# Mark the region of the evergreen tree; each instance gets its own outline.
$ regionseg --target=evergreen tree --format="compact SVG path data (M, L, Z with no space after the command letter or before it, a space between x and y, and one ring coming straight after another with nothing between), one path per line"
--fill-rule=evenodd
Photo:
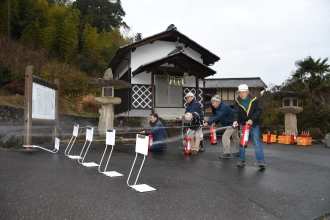
M321 58L315 61L310 55L304 59L296 61L297 70L293 74L292 81L293 79L293 86L309 94L311 98L314 103L319 103L326 100L326 99L330 94L330 65L327 64L328 58L321 60Z
M67 10L67 12L66 16L60 26L58 39L59 51L62 58L63 59L67 62L72 58L76 49L78 42L78 32L79 16L79 12L76 10Z
M97 29L96 27L92 27L91 25L87 23L85 26L85 28L83 34L83 50L85 54L90 55L92 54L95 49L96 49L99 36L98 32L97 34Z
M28 10L28 13L27 24L24 28L22 32L22 36L20 39L24 44L29 46L32 47L37 47L41 46L41 44L43 36L44 29L47 28L48 13L49 9L48 4L46 0L38 0L34 3L33 7Z
M19 21L19 11L18 0L13 0L7 1L1 1L0 4L0 33L2 33L4 35L11 35L12 30L11 26ZM8 4L9 2L9 6L8 8Z
M129 28L123 20L125 13L121 5L121 0L115 0L114 2L107 0L89 1L91 0L76 0L73 4L73 8L79 9L81 13L82 23L82 27L84 27L86 23L90 23L93 27L97 27L99 33L103 31L108 32L112 30L117 27Z
M55 52L56 54L56 41L58 38L57 28L56 24L59 23L58 20L61 16L60 15L61 10L65 10L66 9L57 5L54 5L50 7L47 21L47 25L44 29L43 31L43 35L41 43L43 49L44 49L48 52Z

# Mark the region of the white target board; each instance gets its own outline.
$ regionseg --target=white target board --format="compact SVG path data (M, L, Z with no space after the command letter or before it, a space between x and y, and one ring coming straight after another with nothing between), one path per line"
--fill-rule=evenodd
M48 87L46 87L36 83L33 83L32 94L32 118L39 119L44 119L55 120L55 96L56 92L55 90Z
M149 137L145 135L137 134L136 137L136 147L135 151L138 153L145 155L148 155L148 147Z

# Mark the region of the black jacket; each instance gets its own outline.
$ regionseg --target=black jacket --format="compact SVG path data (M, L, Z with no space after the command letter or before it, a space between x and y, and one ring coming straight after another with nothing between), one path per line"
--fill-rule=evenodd
M202 127L203 125L203 121L200 116L197 112L191 112L191 113L193 117L193 118L189 124L185 123L184 122L184 127L187 128L189 128L195 131L199 131Z
M233 110L234 117L234 121L236 121L239 123L245 124L245 122L247 122L250 118L253 122L253 127L260 125L260 118L262 114L262 108L260 103L258 99L252 95L250 93L249 95L250 101L248 107L248 109L245 109L241 102L243 100L239 97L237 98L234 104L234 112Z

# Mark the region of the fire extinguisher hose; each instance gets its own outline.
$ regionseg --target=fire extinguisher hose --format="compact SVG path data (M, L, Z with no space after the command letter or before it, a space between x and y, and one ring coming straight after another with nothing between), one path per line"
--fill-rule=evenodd
M229 128L233 128L236 129L236 128L230 125L231 126L225 126L217 128L215 129L217 130L221 130Z

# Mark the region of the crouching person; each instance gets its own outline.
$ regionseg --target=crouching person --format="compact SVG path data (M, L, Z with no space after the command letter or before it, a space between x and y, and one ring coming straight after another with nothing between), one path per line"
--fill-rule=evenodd
M150 120L152 124L152 130L148 131L141 131L141 134L148 135L153 135L153 142L151 148L148 150L152 151L155 151L166 150L166 145L165 141L167 137L166 131L164 126L160 120L158 118L158 114L154 113L153 113L151 114L150 115Z

